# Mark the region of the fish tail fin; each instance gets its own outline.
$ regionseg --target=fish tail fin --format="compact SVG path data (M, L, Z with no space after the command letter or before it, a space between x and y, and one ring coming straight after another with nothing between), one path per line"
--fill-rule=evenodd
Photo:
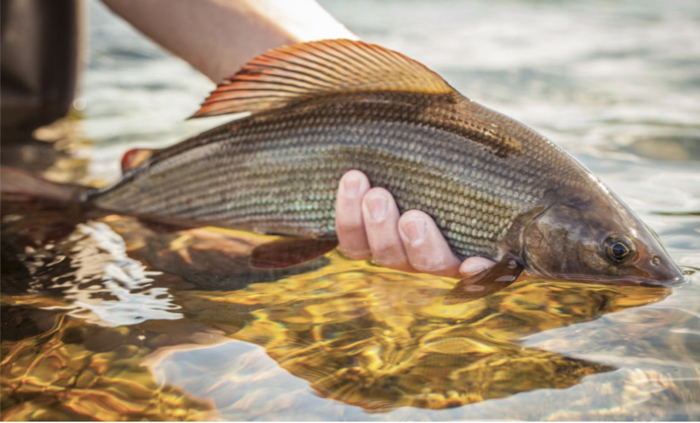
M65 203L76 202L85 202L89 188L83 186L53 182L33 173L17 168L5 166L0 166L0 193L3 200L18 201L45 201Z

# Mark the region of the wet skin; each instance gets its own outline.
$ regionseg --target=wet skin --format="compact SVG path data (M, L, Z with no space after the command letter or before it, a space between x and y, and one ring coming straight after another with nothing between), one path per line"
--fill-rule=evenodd
M370 188L370 184L365 174L357 170L351 170L346 173L340 181L336 205L336 228L341 252L353 259L372 259L382 266L398 270L459 278L477 274L494 266L495 262L486 258L475 256L461 261L454 255L442 234L431 217L419 210L410 210L400 215L395 200L389 191L381 187Z

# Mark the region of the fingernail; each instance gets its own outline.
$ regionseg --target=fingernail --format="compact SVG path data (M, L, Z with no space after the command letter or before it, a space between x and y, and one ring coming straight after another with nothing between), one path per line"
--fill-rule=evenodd
M386 198L382 195L376 195L371 198L367 200L367 205L369 212L370 216L375 222L379 222L383 221L387 214L388 207L388 203Z
M353 198L359 196L362 180L360 177L353 175L347 175L343 180L344 194L349 197Z
M415 218L408 220L401 222L400 229L402 233L408 240L412 246L416 246L421 244L424 241L426 232L426 226L424 220L419 218Z

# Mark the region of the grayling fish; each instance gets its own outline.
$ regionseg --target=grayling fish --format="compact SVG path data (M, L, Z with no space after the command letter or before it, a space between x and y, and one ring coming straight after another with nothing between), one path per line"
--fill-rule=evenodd
M478 104L459 94L434 72L399 53L359 41L327 40L279 48L257 57L224 82L207 99L195 117L250 111L251 115L231 122L159 151L135 150L124 156L124 177L109 187L84 192L83 200L100 209L175 222L188 222L303 237L259 247L253 255L253 265L283 268L325 253L337 245L334 236L334 202L339 179L347 170L360 169L374 185L386 188L394 195L400 210L419 209L433 217L457 257L482 256L498 262L492 270L459 282L446 302L466 301L484 296L510 285L524 268L531 274L593 283L663 285L678 283L684 278L651 231L587 169L554 144L522 124Z

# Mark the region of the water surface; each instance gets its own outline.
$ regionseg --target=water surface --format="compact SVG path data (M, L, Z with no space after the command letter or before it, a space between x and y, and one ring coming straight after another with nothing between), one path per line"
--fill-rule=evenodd
M526 279L486 299L447 307L441 302L455 280L397 272L332 254L295 270L250 272L245 255L266 238L247 233L207 228L184 231L144 224L132 218L53 207L2 203L2 321L1 406L3 419L298 420L462 420L474 419L575 420L697 420L700 416L700 278L700 179L700 7L695 1L596 1L579 4L551 1L391 1L321 2L363 39L398 50L435 69L463 94L529 125L564 147L598 175L657 232L673 259L690 275L690 283L673 289L599 287ZM120 154L133 147L163 147L229 119L185 120L214 85L184 63L158 48L95 2L90 4L90 52L78 104L86 106L71 118L36 133L34 141L3 148L3 163L14 161L58 180L100 185L118 176Z

